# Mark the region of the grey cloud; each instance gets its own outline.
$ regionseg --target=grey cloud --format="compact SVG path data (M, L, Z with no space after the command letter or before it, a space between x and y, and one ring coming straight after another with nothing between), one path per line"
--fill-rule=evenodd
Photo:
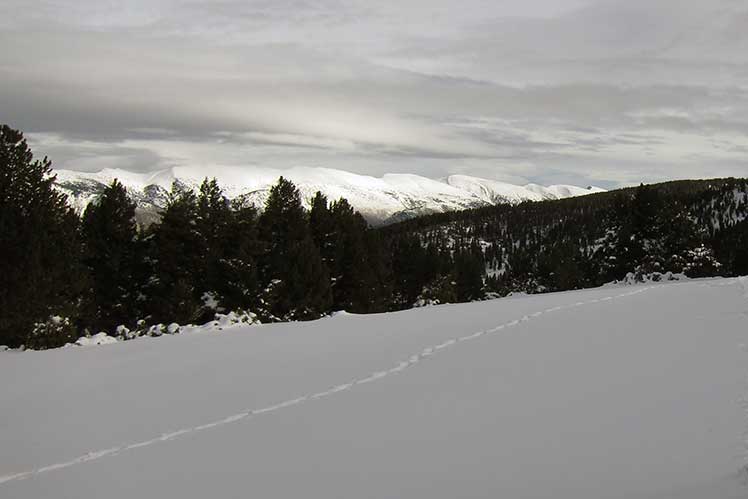
M69 140L61 136L46 134L30 134L29 143L33 151L41 147L46 155L52 159L55 168L85 171L96 171L106 168L117 168L137 172L143 172L167 168L173 165L168 160L149 148L129 146L113 143Z
M0 79L0 119L31 133L37 148L67 167L93 169L97 164L145 170L176 164L263 164L276 167L307 165L336 167L364 173L411 172L437 177L458 171L507 180L614 185L682 176L722 175L748 169L743 153L747 145L748 90L744 84L748 71L748 10L742 2L699 0L647 2L640 0L468 0L458 8L448 0L383 2L302 0L197 2L180 0L136 1L108 5L87 0L32 2L5 1L0 8Z

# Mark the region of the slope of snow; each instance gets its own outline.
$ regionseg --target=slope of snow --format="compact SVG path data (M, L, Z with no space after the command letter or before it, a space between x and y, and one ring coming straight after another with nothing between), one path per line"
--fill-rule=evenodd
M580 196L593 193L604 192L601 188L591 187L587 188L565 185L542 186L535 184L528 184L524 186L519 186L492 180L462 175L452 175L445 180L448 184L475 195L487 203L494 204L506 203L515 204L525 201L537 201L557 199Z
M720 279L643 286L617 287L436 307L369 316L342 314L315 322L239 327L227 331L192 333L92 347L35 352L1 352L0 498L202 498L207 497L318 498L345 497L598 499L603 498L745 498L746 376L748 372L748 285L745 280Z
M379 178L326 168L297 167L284 170L252 166L247 168L233 167L177 167L153 173L139 173L108 169L92 173L57 170L57 186L68 194L76 208L81 210L115 178L124 184L135 198L140 210L157 210L163 207L167 192L174 181L196 189L206 175L217 178L227 196L232 199L240 196L259 206L264 205L271 187L281 175L297 184L305 203L309 201L320 190L332 201L344 197L374 225L430 213L459 210L499 203L515 203L527 200L554 199L591 192L580 188L574 191L540 194L523 187L466 176L451 176L444 182L415 175L401 174L388 174Z
M526 200L539 201L547 198L542 195L529 190L523 187L496 181L463 175L452 175L447 178L447 183L460 189L471 193L490 204L507 203L515 204Z
M535 184L528 184L524 187L533 192L540 194L547 199L560 199L581 196L596 193L605 192L605 190L597 187L591 186L584 188L576 186L566 185L553 185L546 187Z
M96 172L80 172L68 170L55 170L58 183L65 183L86 180L95 181L106 185L117 179L122 183L130 188L141 190L149 185L157 185L169 189L175 178L173 170L164 170L153 173L138 173L120 169L111 169L107 168Z

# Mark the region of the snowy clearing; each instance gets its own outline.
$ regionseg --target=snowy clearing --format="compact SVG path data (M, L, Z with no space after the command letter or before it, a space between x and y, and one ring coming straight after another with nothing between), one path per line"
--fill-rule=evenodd
M220 332L204 331L91 347L34 352L0 351L0 401L0 498L260 497L558 498L736 498L748 495L745 483L748 369L748 283L744 278L614 287L418 309L397 313L363 316L340 314L317 322L239 327Z

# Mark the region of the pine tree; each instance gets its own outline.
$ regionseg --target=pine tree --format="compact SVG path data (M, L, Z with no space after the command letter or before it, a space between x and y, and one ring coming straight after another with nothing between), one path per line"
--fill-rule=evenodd
M332 244L334 252L330 266L334 278L333 291L334 309L343 309L359 313L368 312L373 306L372 298L375 294L376 278L373 267L368 262L370 255L367 250L366 238L367 224L365 220L345 199L341 198L333 204L330 210L333 228L333 239Z
M197 256L199 267L195 269L196 288L201 296L207 293L215 298L219 305L223 299L225 284L231 273L227 258L230 246L232 215L229 204L215 178L211 180L206 179L201 184L197 197L196 223L195 228L201 239L201 243L196 249L201 252ZM206 311L206 320L212 319L212 311Z
M216 247L208 252L219 259L213 263L216 270L212 287L220 297L220 305L226 311L249 310L254 311L258 304L257 297L258 279L257 258L259 254L259 244L257 238L257 210L254 206L243 204L240 200L231 204L230 211L226 212L227 219L225 223L219 223L221 229L215 242Z
M111 333L119 325L132 326L138 318L138 296L141 286L138 280L137 266L139 261L137 234L135 219L135 204L129 197L123 185L115 179L102 193L98 199L87 206L82 218L82 229L84 244L84 262L91 277L91 289L87 299L88 306L85 320L96 332L101 330Z
M658 212L661 208L660 198L651 186L641 184L635 191L631 206L630 220L633 234L638 240L643 241L656 237L657 219Z
M154 322L176 322L182 324L196 321L201 308L201 302L197 285L197 272L200 267L201 257L205 252L203 239L197 229L197 199L193 191L180 189L175 185L171 190L165 211L160 222L151 229L152 233L148 238L153 271L148 288L150 320Z
M304 320L318 318L329 310L332 302L329 273L320 256L318 250L311 237L307 236L295 242L288 252L289 257L288 268L281 277L284 299L277 302L273 311L275 315L289 319L297 319Z
M483 278L484 272L484 265L482 259L474 249L471 251L463 251L455 256L454 271L454 279L455 294L458 301L463 302L480 299L484 294L483 290L484 286Z
M265 305L271 317L283 319L307 319L317 317L328 311L331 303L331 296L329 284L329 275L310 233L307 215L302 205L299 190L289 181L280 176L279 181L272 187L264 210L259 221L259 234L263 249L261 272L261 280L266 291L272 289L272 293L265 293Z
M713 250L703 245L686 251L685 256L686 263L684 268L684 272L687 276L692 278L711 277L722 275L722 269L723 265L715 258Z
M312 199L309 217L309 225L312 237L319 250L322 259L326 266L332 270L332 263L335 256L335 227L331 211L329 206L327 197L318 191Z
M371 229L366 232L367 260L366 264L374 279L372 286L368 291L369 307L367 311L371 313L387 311L393 309L393 293L392 276L390 256L386 248L380 233Z
M426 288L433 284L449 265L443 265L442 256L434 246L424 247L420 238L416 235L405 234L393 240L391 250L392 254L391 259L393 282L392 301L396 308L409 308L416 302Z
M220 292L227 310L255 310L258 304L257 300L258 284L258 270L257 259L260 253L257 231L257 209L253 206L237 202L232 205L230 224L226 228L227 232L225 240L226 250L223 257Z
M748 275L748 218L732 227L719 237L714 240L716 254L718 261L725 262L725 275L734 275L743 276Z
M6 125L0 125L0 255L0 343L15 347L30 341L44 347L60 345L73 339L73 332L68 328L64 334L58 334L59 329L55 329L53 334L44 334L49 328L36 328L39 334L32 335L36 324L42 324L57 316L72 317L76 315L83 278L80 268L80 246L78 217L67 204L65 196L54 189L51 162L46 158L36 161L22 134Z
M604 212L601 226L606 227L606 231L593 257L598 271L597 279L599 283L609 282L623 277L629 272L633 271L640 262L644 255L644 250L641 239L636 233L632 219L632 202L629 197L619 194L613 200L611 204Z

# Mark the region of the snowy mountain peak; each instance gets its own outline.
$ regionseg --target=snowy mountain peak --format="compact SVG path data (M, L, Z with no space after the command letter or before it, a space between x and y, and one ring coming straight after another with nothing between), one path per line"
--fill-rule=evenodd
M332 200L344 197L374 225L385 224L425 214L458 210L498 204L565 198L598 192L603 189L560 185L546 187L534 184L519 186L502 182L463 175L452 175L440 181L413 174L387 174L379 178L330 168L297 167L284 170L254 167L213 167L209 169L194 167L175 167L155 172L140 173L114 169L106 169L96 172L81 172L57 169L57 187L68 195L73 205L80 211L116 178L125 186L138 205L138 214L142 221L147 223L157 218L159 212L164 206L167 192L175 181L190 188L197 188L206 175L217 179L227 197L231 199L241 196L257 206L263 206L271 187L281 175L295 183L301 192L302 198L307 204L318 190Z

